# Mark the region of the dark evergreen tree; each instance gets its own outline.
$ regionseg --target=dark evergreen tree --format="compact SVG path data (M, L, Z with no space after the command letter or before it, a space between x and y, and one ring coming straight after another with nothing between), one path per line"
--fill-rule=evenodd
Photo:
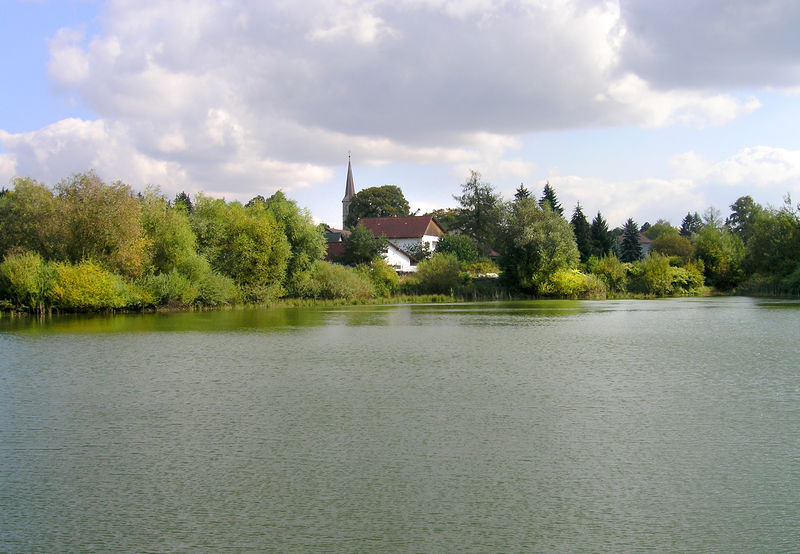
M571 221L573 231L580 256L581 263L585 263L592 254L592 244L591 227L582 211L580 204L578 203L575 208Z
M640 260L642 256L641 247L639 236L639 228L632 218L629 218L624 225L621 240L619 257L622 262L634 262Z
M194 208L190 196L184 191L179 192L174 199L174 205L177 206L181 205L185 208L187 213L191 214Z
M592 222L590 231L591 233L592 255L601 258L607 255L611 252L613 244L613 240L610 234L607 223L603 218L599 210Z
M640 231L640 232L644 234L651 228L651 224L648 222L646 222L641 226Z
M702 219L696 211L694 214L688 212L682 221L680 232L680 236L690 237L694 234L699 232L702 227Z
M481 174L473 170L469 179L461 185L463 194L454 197L460 204L459 214L457 219L458 227L462 229L465 234L473 238L484 255L489 252L494 245L501 224L503 213L503 203L501 197L490 184L481 181Z
M544 208L546 204L549 204L551 210L563 216L563 209L558 200L554 190L548 181L545 185L543 191L543 196L539 201L539 205Z
M515 200L519 200L523 198L529 198L530 196L530 191L521 183L519 187L517 188L514 196Z

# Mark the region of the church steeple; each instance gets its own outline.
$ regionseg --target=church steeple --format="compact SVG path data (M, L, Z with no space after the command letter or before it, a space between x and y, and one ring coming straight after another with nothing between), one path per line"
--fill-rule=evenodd
M342 228L344 229L349 211L349 207L353 197L356 195L355 191L352 170L350 159L350 155L348 153L348 167L345 192L345 195L342 201L343 213Z

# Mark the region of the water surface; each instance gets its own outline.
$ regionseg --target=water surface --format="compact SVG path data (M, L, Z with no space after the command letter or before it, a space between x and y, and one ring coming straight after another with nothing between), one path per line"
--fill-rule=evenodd
M800 543L800 346L800 303L735 298L576 302L572 301L289 309L83 317L0 321L0 551L110 550L451 551L595 551L600 550L791 551Z

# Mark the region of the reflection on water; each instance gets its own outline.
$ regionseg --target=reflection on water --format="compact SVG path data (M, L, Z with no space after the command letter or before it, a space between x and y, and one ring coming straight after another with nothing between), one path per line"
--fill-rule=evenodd
M258 310L0 321L0 551L160 550L403 551L633 551L790 551L800 544L800 465L800 382L797 361L798 302L735 298L697 298L650 301L565 301Z

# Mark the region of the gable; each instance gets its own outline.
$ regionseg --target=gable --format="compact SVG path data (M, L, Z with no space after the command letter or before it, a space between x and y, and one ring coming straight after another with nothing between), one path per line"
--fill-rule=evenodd
M388 239L413 238L420 238L426 235L435 236L441 236L445 234L444 230L435 220L432 216L411 216L405 217L363 218L357 222L368 229L376 236L384 235Z

